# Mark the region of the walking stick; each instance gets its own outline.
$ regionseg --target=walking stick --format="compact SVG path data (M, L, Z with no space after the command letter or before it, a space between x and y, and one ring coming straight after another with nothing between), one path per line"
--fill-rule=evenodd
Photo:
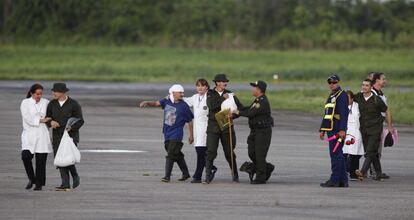
M231 173L233 179L234 177L234 168L233 155L232 138L231 123L231 118L232 117L228 116L229 133L229 135L230 148L231 158Z

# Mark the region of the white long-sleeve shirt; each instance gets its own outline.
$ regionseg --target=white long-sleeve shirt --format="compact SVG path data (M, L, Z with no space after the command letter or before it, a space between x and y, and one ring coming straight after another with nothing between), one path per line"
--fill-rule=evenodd
M184 98L184 100L189 106L193 108L194 116L193 128L194 142L194 146L197 147L205 147L206 145L207 132L208 116L208 109L206 101L207 97L207 93L205 93L202 97L198 94L194 94L192 97Z
M20 108L21 113L22 117L23 131L21 136L22 146L22 150L29 150L32 154L37 153L52 153L52 147L49 132L47 127L45 123L40 123L40 119L44 118L46 115L46 111L49 100L42 98L38 103L32 98L27 98L22 101Z

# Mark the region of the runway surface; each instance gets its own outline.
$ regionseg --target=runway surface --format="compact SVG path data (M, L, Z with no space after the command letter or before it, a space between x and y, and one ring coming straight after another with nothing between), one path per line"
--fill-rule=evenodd
M83 108L85 124L81 129L81 141L79 146L82 151L82 160L78 167L81 178L81 186L72 192L56 192L53 188L61 183L59 173L53 166L53 155L48 156L46 187L39 192L24 189L27 181L20 155L20 136L22 128L19 106L32 82L26 81L0 81L0 219L187 219L376 219L414 219L414 126L396 125L400 135L398 146L384 149L382 163L384 172L390 175L391 179L380 182L369 180L362 182L350 182L350 188L319 188L319 183L328 179L330 172L330 161L326 143L317 139L320 116L293 112L273 111L276 124L273 131L273 137L268 160L276 165L276 170L267 185L250 185L247 174L240 172L240 184L232 183L229 168L220 149L216 163L218 170L214 182L209 185L177 182L180 175L179 169L175 165L171 183L161 183L160 180L164 173L165 154L161 132L163 112L159 109L137 109L137 103L144 99L154 99L165 96L166 85L90 83L69 82L70 96L78 100ZM238 166L248 160L246 139L249 131L246 118L236 120L237 146L236 150ZM185 142L184 151L191 172L195 170L196 155L194 147ZM50 98L49 92L52 82L41 82L46 86L45 97Z

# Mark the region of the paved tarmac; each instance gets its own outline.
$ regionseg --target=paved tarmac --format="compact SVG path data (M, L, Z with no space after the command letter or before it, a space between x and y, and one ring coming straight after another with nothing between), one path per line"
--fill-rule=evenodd
M369 180L362 182L350 182L350 188L328 189L319 187L319 183L326 180L331 172L327 144L318 139L318 129L320 117L316 115L279 111L274 111L276 126L273 131L273 139L267 160L276 165L276 171L267 185L250 185L247 174L240 173L240 184L231 183L230 171L221 150L216 161L219 170L213 183L209 185L185 183L180 183L176 180L180 175L179 168L175 166L171 183L161 183L160 179L164 172L164 151L161 131L162 121L162 111L158 109L136 109L138 101L144 99L154 99L165 95L165 91L155 85L152 90L138 89L145 86L137 84L132 87L137 89L124 89L122 84L69 82L68 86L73 89L69 94L80 102L83 108L85 123L81 130L81 141L79 146L82 151L82 160L78 167L81 178L81 186L72 192L55 192L54 187L60 184L60 178L57 170L53 166L53 157L49 154L47 169L47 182L43 191L37 192L24 189L27 181L20 155L21 120L19 106L32 82L26 81L0 81L0 219L14 219L18 220L35 219L222 219L414 219L414 147L414 126L398 125L400 137L398 146L385 149L382 161L384 172L390 175L391 179L380 182ZM246 119L236 119L237 145L236 151L238 165L248 160L246 139L249 132ZM191 172L194 172L196 155L193 147L185 143L184 152ZM48 92L53 82L43 82L46 87L45 98L51 98ZM135 151L116 153L116 150Z

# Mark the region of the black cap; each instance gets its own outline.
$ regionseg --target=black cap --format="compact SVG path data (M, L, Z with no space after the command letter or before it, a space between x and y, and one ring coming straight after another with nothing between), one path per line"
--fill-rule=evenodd
M229 82L229 81L226 76L225 74L219 74L215 75L215 76L213 81L216 82Z
M69 89L67 88L65 83L54 83L52 90L52 91L56 92L60 92L65 93L69 91Z
M340 81L340 79L338 75L336 74L332 74L327 80L327 82L336 81Z
M265 93L267 86L267 85L264 81L260 80L252 83L249 84L254 87L258 87L263 93Z

